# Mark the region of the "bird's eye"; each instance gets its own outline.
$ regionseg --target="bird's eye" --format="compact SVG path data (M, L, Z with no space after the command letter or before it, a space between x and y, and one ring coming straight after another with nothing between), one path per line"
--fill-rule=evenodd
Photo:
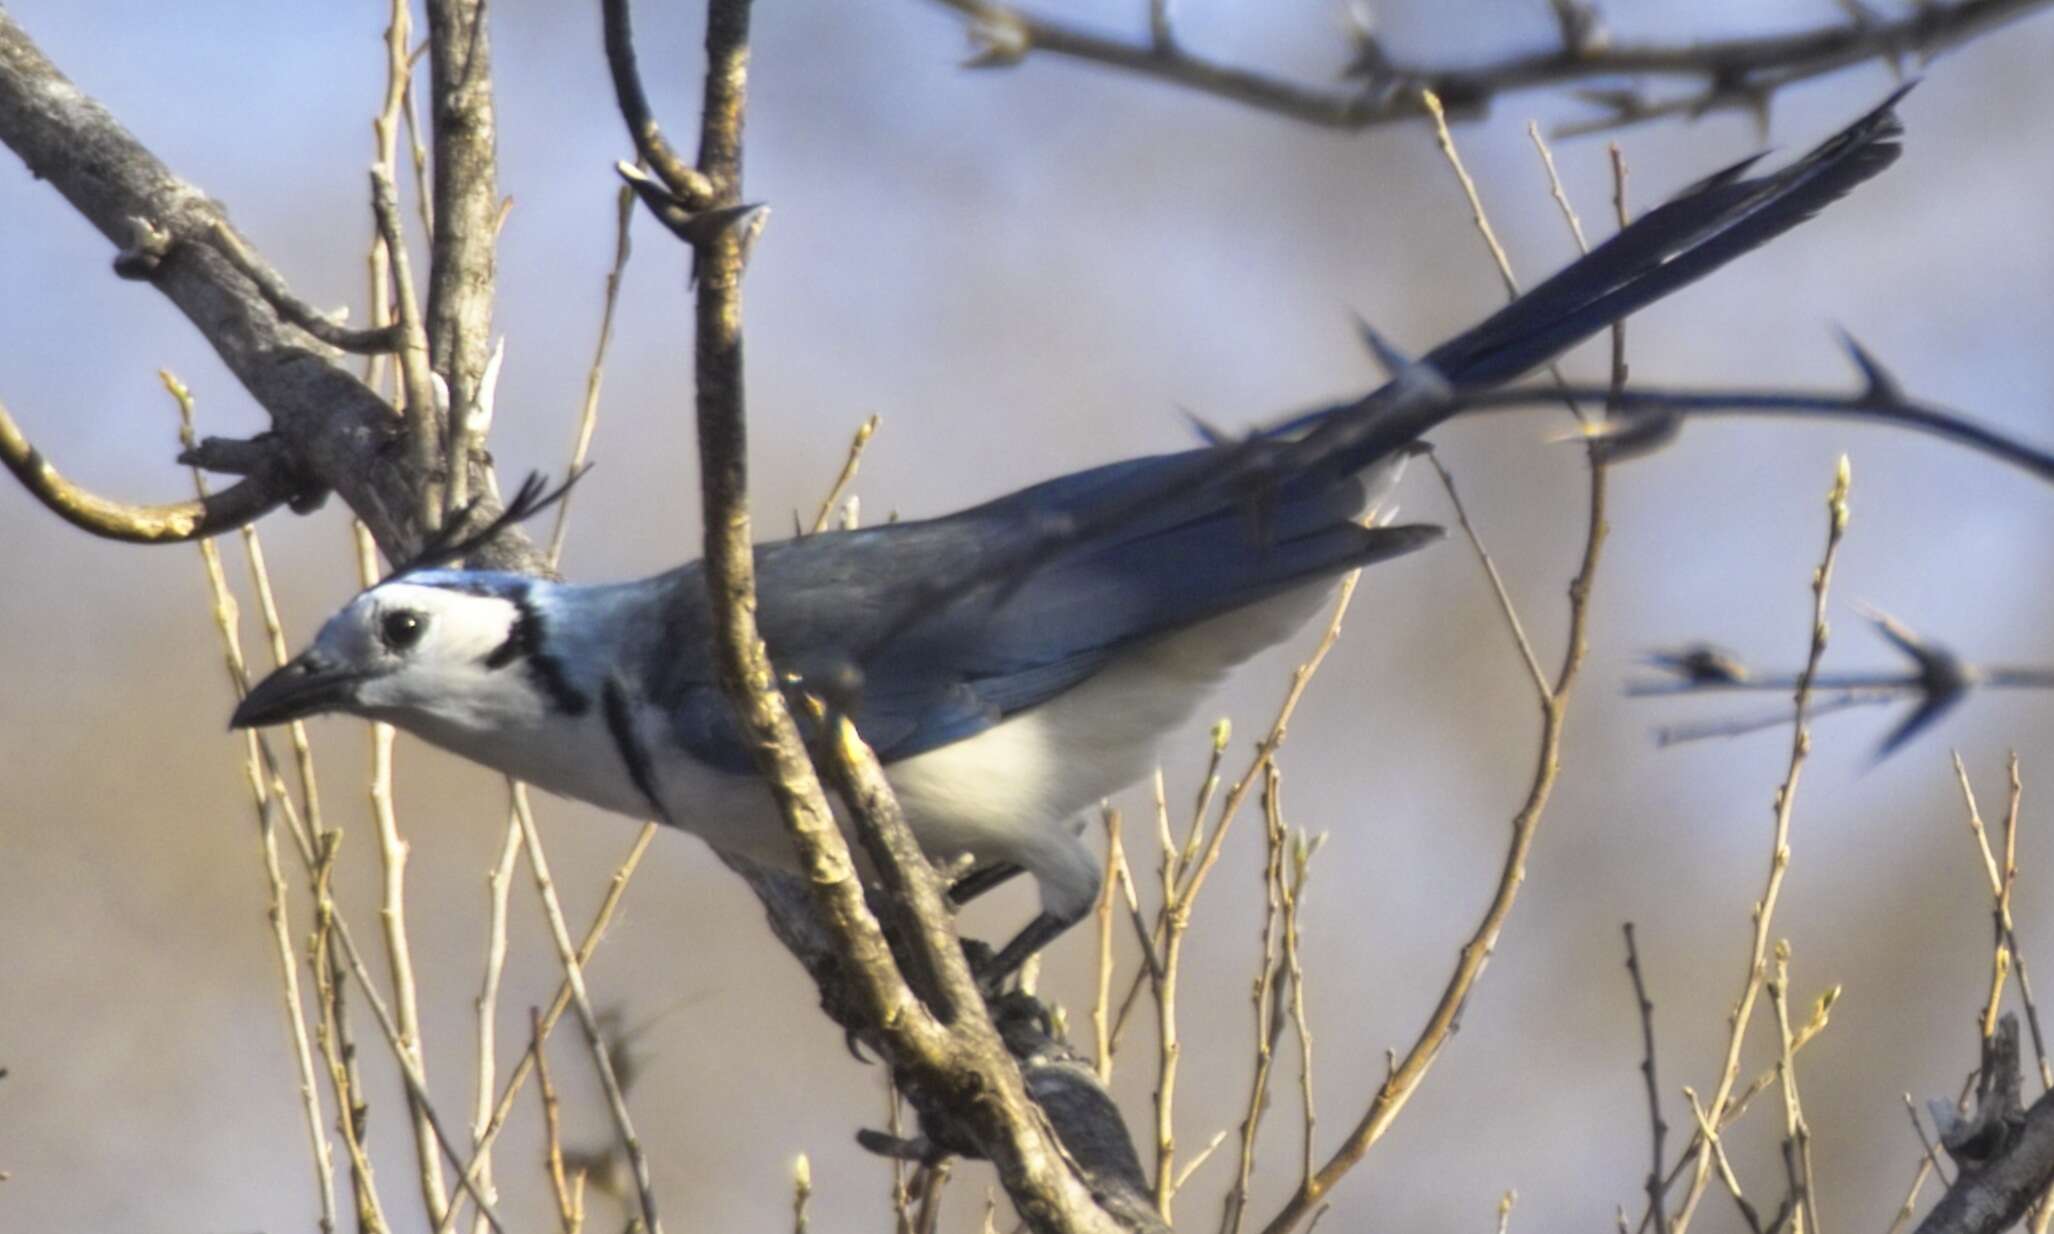
M404 652L416 644L425 631L426 621L422 615L408 610L396 610L386 614L382 620L380 629L382 640L391 651Z

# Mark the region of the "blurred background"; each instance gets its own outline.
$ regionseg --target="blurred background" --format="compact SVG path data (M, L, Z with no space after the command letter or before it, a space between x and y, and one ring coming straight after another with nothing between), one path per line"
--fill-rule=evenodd
M1178 408L1238 427L1376 383L1349 312L1421 350L1500 303L1498 280L1426 127L1332 134L1116 74L1052 60L968 74L961 22L934 4L763 5L756 13L747 194L774 207L747 283L755 512L766 536L815 507L863 416L883 415L857 485L867 519L940 513L1060 472L1188 441ZM1853 523L1837 575L1831 668L1895 667L1850 604L1866 599L1978 661L2054 661L2054 492L1974 454L1871 427L1699 423L1668 451L1621 469L1564 771L1509 930L1422 1094L1336 1197L1331 1228L1488 1229L1501 1192L1519 1190L1514 1228L1601 1228L1639 1201L1648 1152L1638 1030L1618 926L1638 922L1674 1151L1690 1121L1677 1087L1713 1088L1762 878L1788 732L1658 750L1653 726L1722 714L1718 701L1636 701L1619 693L1647 648L1709 636L1767 667L1800 662L1834 458L1853 456ZM282 1231L312 1226L314 1194L264 909L265 883L197 552L92 541L0 483L0 1171L0 1227ZM1454 540L1368 575L1340 645L1303 704L1283 760L1289 821L1333 836L1316 863L1304 935L1324 1147L1332 1146L1422 1022L1496 878L1509 821L1532 774L1538 720L1530 686L1469 550ZM1629 360L1639 381L1849 384L1833 326L1854 331L1917 393L2052 442L2054 21L2041 17L1945 56L1901 109L1910 133L1899 167L1773 248L1633 319ZM1979 697L1886 763L1872 760L1894 711L1823 720L1800 795L1778 935L1791 940L1796 1011L1833 984L1846 993L1800 1067L1826 1220L1842 1231L1887 1225L1919 1156L1902 1100L1954 1094L1971 1066L1989 962L1987 892L1947 759L1958 748L1993 811L2009 748L2025 760L2019 925L2027 958L2053 957L2054 698ZM821 1228L885 1228L885 1170L851 1136L884 1120L883 1071L853 1062L744 888L692 837L661 836L590 974L598 997L647 1029L633 1105L673 1230L767 1228L787 1221L792 1156L811 1153ZM383 78L383 5L14 0L9 10L71 76L231 214L307 300L362 307L371 116ZM188 492L160 366L192 385L206 433L249 435L266 419L160 296L108 274L109 245L9 157L0 173L0 398L59 467L111 496L170 501ZM515 203L499 248L506 358L492 448L506 477L567 457L613 241L613 160L627 153L588 7L501 0L493 13L503 186ZM640 575L698 554L685 257L639 219L594 456L572 523L567 572L588 580ZM470 1108L472 1015L505 791L491 775L401 738L399 779L430 1080L452 1121ZM1582 452L1552 444L1559 411L1452 426L1436 434L1544 657L1556 661L1583 516ZM1189 1153L1241 1117L1261 892L1252 810L1205 893L1187 953L1180 1138ZM1515 95L1456 133L1518 270L1530 283L1574 253L1525 132L1588 114L1561 90ZM1316 83L1348 52L1333 4L1185 2L1180 32L1194 50ZM1378 30L1407 60L1459 63L1552 43L1541 0L1386 1ZM345 511L262 525L296 642L355 589ZM1637 209L1764 142L1752 118L1729 113L1621 133ZM361 790L364 726L333 719L316 727L349 910L368 942L376 906L375 842ZM1606 11L1616 39L1672 41L1809 26L1842 14L1832 2L1662 3ZM574 920L587 919L635 824L545 799L544 830ZM642 5L643 72L673 135L696 128L701 6ZM1878 100L1893 79L1871 64L1778 95L1769 140L1799 150ZM403 1229L418 1212L398 1085L362 1019L380 1184ZM524 877L501 1016L508 1057L559 971ZM1234 767L1263 728L1312 634L1242 670L1213 712L1236 720ZM501 1145L502 1210L527 1229L551 1222L530 1096ZM1744 1182L1770 1209L1781 1188L1780 1117L1767 1103L1729 1141ZM609 1128L573 1035L554 1048L572 1145L603 1145ZM1565 183L1595 235L1611 215L1603 138L1557 144ZM1285 1062L1256 1212L1269 1212L1295 1178L1294 1065ZM1082 929L1053 948L1044 985L1085 1025L1093 946ZM1154 1045L1133 1032L1118 1086L1137 1129L1146 1125ZM1232 1170L1225 1150L1190 1183L1180 1210L1208 1223ZM1210 715L1169 746L1171 794L1189 800ZM1138 35L1144 5L1075 0L1049 10ZM1022 887L974 910L971 932L1007 936L1032 909ZM948 1226L974 1227L989 1173L961 1168ZM1448 519L1440 489L1416 469L1402 498L1407 518ZM1712 1195L1699 1221L1734 1228L1732 1205ZM1602 375L1599 346L1571 368Z

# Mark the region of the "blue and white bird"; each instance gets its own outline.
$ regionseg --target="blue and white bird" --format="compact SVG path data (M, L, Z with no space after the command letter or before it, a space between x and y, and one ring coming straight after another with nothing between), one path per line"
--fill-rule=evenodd
M879 756L918 841L936 859L970 858L980 885L1023 869L1038 880L1042 913L996 957L987 975L1003 974L1088 911L1100 883L1099 863L1081 839L1082 813L1150 771L1160 738L1184 722L1232 668L1306 624L1344 571L1412 551L1439 537L1436 527L1364 525L1419 435L1452 413L1439 404L1407 422L1375 420L1376 397L1299 416L1255 440L1289 447L1316 439L1349 416L1370 421L1260 486L1207 480L1209 462L1234 450L1220 445L1120 462L1051 480L949 516L762 544L757 550L760 627L779 672L840 701ZM271 725L326 711L388 722L449 751L550 791L634 817L656 816L697 834L717 849L789 868L789 841L716 681L703 567L697 562L640 581L584 586L504 573L407 566L349 601L303 653L253 688L232 716L235 727ZM1491 317L1421 359L1458 392L1503 383L1798 223L1891 163L1898 153L1894 98L1786 170L1746 180L1747 162L1694 185ZM989 562L1018 565L994 580Z

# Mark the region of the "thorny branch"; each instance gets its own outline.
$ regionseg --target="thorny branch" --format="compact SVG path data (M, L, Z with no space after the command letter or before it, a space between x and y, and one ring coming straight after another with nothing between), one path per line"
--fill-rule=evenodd
M1559 47L1510 55L1468 67L1411 64L1391 55L1363 20L1356 23L1349 86L1313 87L1193 54L1176 39L1166 9L1151 8L1151 36L1143 42L1102 34L998 0L938 0L967 19L974 53L966 65L977 68L1009 67L1040 53L1116 69L1297 121L1346 131L1425 118L1424 92L1432 92L1457 116L1481 116L1498 96L1522 90L1583 82L1608 83L1579 93L1602 114L1564 129L1564 134L1592 132L1674 115L1696 117L1720 108L1745 108L1765 117L1772 97L1781 87L1867 61L1883 60L1900 69L1907 58L1922 61L2045 6L2048 0L1967 0L1909 5L1902 17L1885 21L1859 6L1849 18L1784 35L1675 44L1613 44L1588 3L1557 5L1563 35ZM1613 80L1668 78L1697 84L1681 95L1652 99L1635 86L1613 86Z
M2054 689L2054 667L1970 663L1942 644L1921 638L1902 623L1877 610L1863 611L1891 646L1911 662L1908 671L1857 671L1817 674L1813 687L1834 692L1815 706L1819 713L1912 699L1915 705L1880 744L1878 758L1889 755L1965 701L1977 689ZM1756 673L1737 657L1710 644L1698 643L1673 651L1654 653L1647 663L1670 674L1670 679L1629 683L1627 693L1634 697L1768 691L1787 694L1796 685L1797 673ZM1715 737L1737 736L1792 722L1788 708L1771 712L1656 729L1657 741L1664 745Z

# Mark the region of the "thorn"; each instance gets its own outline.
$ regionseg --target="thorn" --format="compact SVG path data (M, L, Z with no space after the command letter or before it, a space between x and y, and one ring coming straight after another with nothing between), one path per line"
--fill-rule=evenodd
M615 164L615 171L651 212L673 233L680 233L692 216L687 203L669 190L662 182L631 163L620 161Z
M1975 683L1975 671L1948 648L1922 640L1904 624L1873 606L1857 605L1858 611L1875 625L1884 638L1914 663L1918 674L1917 688L1922 698L1915 708L1883 741L1873 759L1880 762L1945 715L1964 698Z
M1878 764L1895 752L1914 737L1935 723L1960 702L1965 695L1965 690L1949 693L1933 693L1924 698L1904 720L1880 744L1871 761Z
M1621 120L1631 119L1641 114L1647 107L1645 99L1637 89L1621 87L1578 88L1572 95L1580 100L1605 109L1613 114L1614 118Z
M1187 408L1180 407L1178 410L1188 423L1209 446L1224 446L1232 443L1233 437Z
M893 1136L887 1133L866 1128L857 1130L856 1139L858 1144L871 1153L888 1158L926 1163L936 1159L941 1148L923 1136L909 1139Z
M1374 90L1387 86L1396 76L1394 65L1376 32L1376 19L1374 11L1367 0L1352 0L1343 11L1344 32L1352 48L1352 56L1339 75L1344 79L1357 78L1365 80Z
M1772 128L1772 109L1774 93L1770 88L1763 87L1750 90L1745 97L1745 105L1755 120L1759 141L1768 142Z
M1847 350L1866 384L1861 397L1864 403L1874 406L1898 405L1904 401L1904 394L1901 386L1894 377L1852 334L1843 328L1839 330L1842 344Z
M1550 0L1565 50L1574 55L1585 56L1601 51L1609 44L1609 36L1594 5L1577 0Z
M1897 649L1921 667L1937 654L1943 656L1948 654L1928 645L1906 625L1886 612L1866 603L1857 603L1856 607L1860 615L1877 627L1880 634Z
M1396 380L1410 370L1418 366L1419 362L1395 346L1363 317L1357 313L1355 320L1357 331L1361 340L1374 357L1387 379Z
M1691 684L1730 684L1744 682L1750 677L1749 670L1737 655L1729 650L1707 643L1698 643L1673 651L1653 651L1644 656L1644 663L1672 674Z

